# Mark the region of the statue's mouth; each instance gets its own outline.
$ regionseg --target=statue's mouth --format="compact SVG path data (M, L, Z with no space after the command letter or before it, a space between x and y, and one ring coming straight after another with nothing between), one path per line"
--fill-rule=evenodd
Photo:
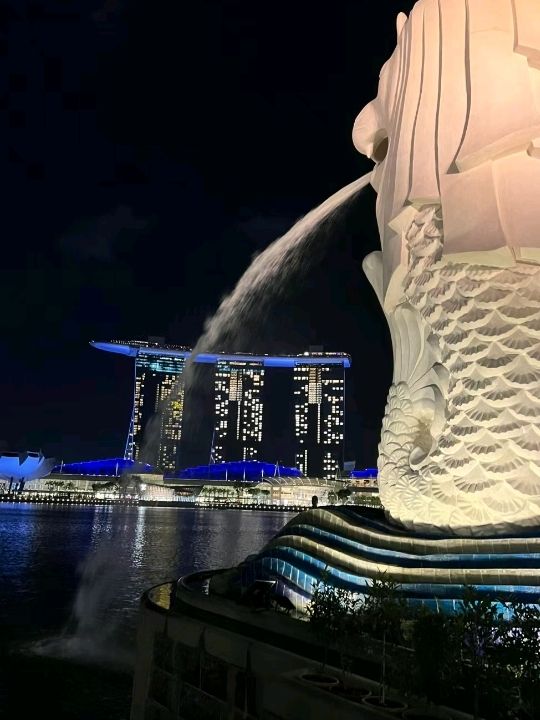
M377 143L374 148L372 154L372 158L376 163L380 163L385 160L388 153L389 145L389 140L388 135L384 134L378 139Z

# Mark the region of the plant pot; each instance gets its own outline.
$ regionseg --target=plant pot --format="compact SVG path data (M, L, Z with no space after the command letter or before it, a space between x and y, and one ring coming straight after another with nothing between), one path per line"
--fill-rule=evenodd
M370 695L370 691L366 688L360 687L345 687L341 684L334 690L334 694L348 701L353 702L361 703L364 699Z
M340 681L337 677L321 672L315 672L317 671L310 672L304 672L299 676L301 680L311 685L325 689L333 689L338 686Z
M379 695L369 695L361 701L365 704L376 709L383 710L387 713L401 715L407 708L406 703L398 700L387 698L384 704L382 702L382 697Z
M402 714L402 718L405 720L449 720L448 716L437 712L428 708L423 709L421 708L410 708L405 710Z

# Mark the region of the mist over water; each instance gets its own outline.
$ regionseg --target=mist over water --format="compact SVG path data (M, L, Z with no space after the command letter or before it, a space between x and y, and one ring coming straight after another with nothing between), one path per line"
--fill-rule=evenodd
M302 218L285 234L273 242L261 253L255 257L234 288L221 302L215 314L206 322L204 331L197 342L181 376L169 398L164 400L154 419L148 423L142 447L141 458L144 462L152 462L148 459L156 456L161 424L159 418L166 408L168 402L181 396L184 402L183 417L183 426L196 434L198 429L197 395L203 391L198 379L202 368L192 360L202 352L251 352L257 326L262 326L268 318L277 301L284 295L292 282L296 282L308 273L318 255L314 247L320 235L321 229L356 195L369 184L371 177L369 173L342 188ZM331 241L331 232L326 237Z
M129 668L133 661L132 649L123 641L120 625L121 620L118 612L111 611L113 600L121 594L126 574L125 568L120 561L119 556L113 544L121 539L105 536L90 551L78 569L80 579L70 615L61 633L57 636L32 643L28 649L32 653L45 656L66 659L87 664L105 664L112 667Z
M289 512L271 512L114 506L69 506L17 503L0 504L0 555L2 559L2 591L0 606L0 718L40 718L51 710L55 720L128 720L132 685L131 672L140 595L150 587L193 571L236 565L256 547L262 547L293 515Z

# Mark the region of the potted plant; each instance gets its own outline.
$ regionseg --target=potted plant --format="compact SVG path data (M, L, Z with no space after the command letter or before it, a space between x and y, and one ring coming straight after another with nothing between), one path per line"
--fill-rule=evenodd
M339 653L339 662L341 670L341 683L335 692L351 701L360 702L372 692L366 688L350 682L354 655L365 639L365 636L360 609L364 600L350 591L342 591L342 605L347 611L342 617L338 627L335 640Z
M406 703L388 697L388 644L398 644L402 640L401 631L401 623L406 614L406 604L399 592L400 588L399 584L389 579L384 574L370 581L368 592L363 603L358 610L364 627L375 637L382 641L381 673L381 692L377 695L369 695L364 699L364 703L383 709L387 712L394 713L402 712L406 707Z
M321 671L317 673L303 673L302 679L320 686L333 687L339 685L339 678L326 673L326 668L330 644L341 634L348 611L348 592L329 583L329 571L325 569L319 582L315 584L311 600L306 608L310 626L323 647L323 659Z

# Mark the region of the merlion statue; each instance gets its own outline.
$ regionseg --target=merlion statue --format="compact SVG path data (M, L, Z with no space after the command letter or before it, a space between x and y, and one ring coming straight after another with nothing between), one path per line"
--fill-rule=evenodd
M378 96L357 116L353 136L356 148L376 161L371 182L378 193L377 212L382 250L367 257L363 265L389 321L394 351L394 377L387 404L379 450L380 493L387 513L406 528L466 536L502 535L540 526L540 3L536 0L419 0L408 17L399 14L397 48L380 73Z

